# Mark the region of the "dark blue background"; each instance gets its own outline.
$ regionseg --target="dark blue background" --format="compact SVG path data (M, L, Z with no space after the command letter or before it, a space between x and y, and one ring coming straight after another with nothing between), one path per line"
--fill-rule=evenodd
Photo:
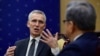
M59 30L60 24L60 0L0 0L0 56L3 56L6 51L6 48L7 50L8 46L10 46L14 45L15 41L25 38L29 37L29 31L27 27L26 26L28 15L28 13L34 9L36 9L44 11L47 17L47 29L48 27L53 34L56 32L59 32L60 28Z

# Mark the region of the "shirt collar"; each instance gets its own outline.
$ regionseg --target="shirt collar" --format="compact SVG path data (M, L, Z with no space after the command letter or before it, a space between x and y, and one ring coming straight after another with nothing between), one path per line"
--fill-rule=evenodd
M80 34L76 36L73 41L77 40L82 34Z
M40 36L36 37L35 38L30 35L30 42L33 38L34 39L39 42L39 41L41 37Z

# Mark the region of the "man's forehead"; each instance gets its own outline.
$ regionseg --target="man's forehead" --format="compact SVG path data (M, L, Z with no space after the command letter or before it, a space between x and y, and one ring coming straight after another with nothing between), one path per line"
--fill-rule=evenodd
M33 14L32 14L31 18L30 16L31 20L44 20L44 16L42 14L38 14L37 12L37 14L35 13Z
M33 17L45 17L41 14L37 13L34 13L30 16Z
M32 18L30 19L32 20L43 21L44 21L44 19Z

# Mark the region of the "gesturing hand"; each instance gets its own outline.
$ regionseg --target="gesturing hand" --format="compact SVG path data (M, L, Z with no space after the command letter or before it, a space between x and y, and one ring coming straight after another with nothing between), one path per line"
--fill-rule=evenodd
M16 47L17 46L12 46L8 48L5 55L3 56L14 56L14 51Z
M48 29L46 29L46 31L47 32L43 31L41 37L42 35L43 40L42 38L41 41L47 44L52 48L54 48L58 47L57 38L58 40L58 33L54 34L56 35L54 37Z

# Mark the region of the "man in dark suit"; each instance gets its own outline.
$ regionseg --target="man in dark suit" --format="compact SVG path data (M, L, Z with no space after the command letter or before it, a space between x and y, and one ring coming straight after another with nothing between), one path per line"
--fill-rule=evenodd
M53 45L49 46L45 43L39 40L41 40L42 39L41 34L44 29L45 29L46 25L46 17L43 11L37 10L33 10L33 11L29 13L27 25L28 29L29 27L30 33L30 37L26 39L20 40L15 43L15 46L12 46L8 48L6 53L5 56L53 56L58 54L59 52L59 48L57 46ZM56 41L55 39L54 41Z
M63 50L62 50L58 56L96 56L96 50L98 43L98 41L100 41L98 38L97 34L93 32L95 31L96 18L96 14L94 8L90 3L83 1L72 1L72 2L68 4L66 12L66 20L64 20L65 25L66 29L66 34L69 39L70 39L70 43L65 46ZM49 43L48 39L53 38L54 38L51 33L49 34L48 34L45 32L43 32L43 35L47 35L42 38L46 39L42 41L46 43L49 45L48 41ZM51 32L49 31L48 31L46 32Z

